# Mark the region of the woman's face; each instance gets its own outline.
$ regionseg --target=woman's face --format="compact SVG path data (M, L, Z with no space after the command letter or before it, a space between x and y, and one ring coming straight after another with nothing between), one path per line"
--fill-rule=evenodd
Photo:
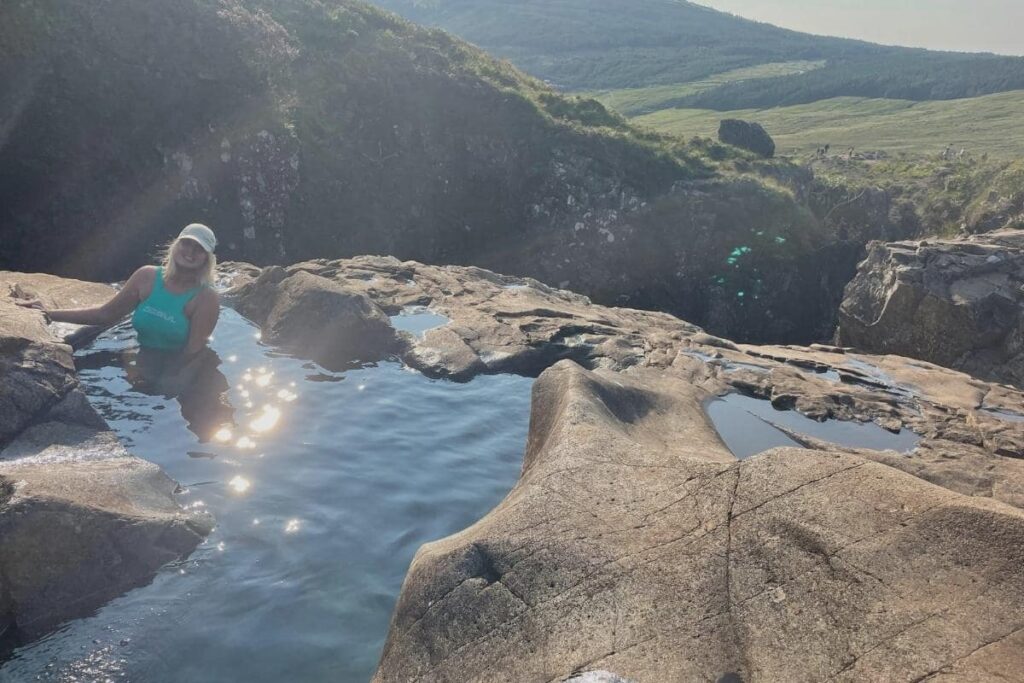
M173 251L173 258L177 266L189 270L197 270L203 267L206 263L208 255L199 243L192 239L187 238L178 240Z

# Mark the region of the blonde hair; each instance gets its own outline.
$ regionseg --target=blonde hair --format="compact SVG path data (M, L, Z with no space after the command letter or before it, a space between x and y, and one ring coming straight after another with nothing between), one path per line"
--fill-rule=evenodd
M162 265L166 279L172 279L176 275L177 267L174 261L173 254L174 249L182 239L191 239L179 237L171 241L165 248L162 255ZM205 286L212 286L215 281L217 260L215 254L207 252L207 259L205 267L199 277L199 283Z

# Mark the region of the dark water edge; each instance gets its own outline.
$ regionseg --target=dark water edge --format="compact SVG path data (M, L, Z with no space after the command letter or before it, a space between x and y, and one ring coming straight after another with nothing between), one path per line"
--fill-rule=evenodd
M205 378L206 393L184 402L134 390L122 365L134 342L129 330L117 327L76 356L89 398L134 454L155 462L183 485L182 505L212 511L219 526L189 559L164 568L149 585L116 598L94 614L67 623L47 637L14 649L0 666L0 681L366 681L373 674L403 577L418 546L470 526L501 500L519 477L528 426L531 379L513 376L485 376L463 384L428 379L394 362L334 373L260 345L256 328L229 309L224 311L211 345L220 357L219 372ZM209 424L211 415L227 424Z

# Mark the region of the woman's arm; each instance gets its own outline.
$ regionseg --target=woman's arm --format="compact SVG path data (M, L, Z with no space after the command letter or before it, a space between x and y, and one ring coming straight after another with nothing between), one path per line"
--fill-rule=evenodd
M218 294L210 288L204 288L196 297L196 304L190 319L190 326L189 337L183 352L184 358L190 358L204 349L218 321L220 308Z
M53 310L43 309L50 319L55 322L63 322L84 325L109 326L114 324L131 312L141 299L140 294L143 284L151 275L149 271L153 270L153 266L146 266L135 271L126 283L112 298L102 305L88 308L72 309L59 309Z

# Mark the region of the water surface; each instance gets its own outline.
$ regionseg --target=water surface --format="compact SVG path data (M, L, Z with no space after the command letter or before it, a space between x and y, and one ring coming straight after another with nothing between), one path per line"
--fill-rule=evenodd
M774 408L770 401L737 394L729 394L708 402L706 410L723 441L739 460L776 447L803 447L779 427L824 441L848 447L907 452L913 451L921 437L906 428L894 434L873 423L833 420L819 422L794 410L779 410Z
M183 402L134 390L121 363L124 351L135 346L129 329L116 328L76 357L89 398L133 452L160 465L186 488L180 503L213 512L218 528L188 560L162 570L152 583L116 599L91 616L67 623L60 631L16 651L0 668L0 681L367 681L374 670L403 577L418 546L471 525L502 499L518 477L528 428L530 379L512 376L485 376L463 384L428 379L394 362L335 374L259 345L257 329L231 310L224 310L211 345L222 361L218 372L206 376L203 393Z

